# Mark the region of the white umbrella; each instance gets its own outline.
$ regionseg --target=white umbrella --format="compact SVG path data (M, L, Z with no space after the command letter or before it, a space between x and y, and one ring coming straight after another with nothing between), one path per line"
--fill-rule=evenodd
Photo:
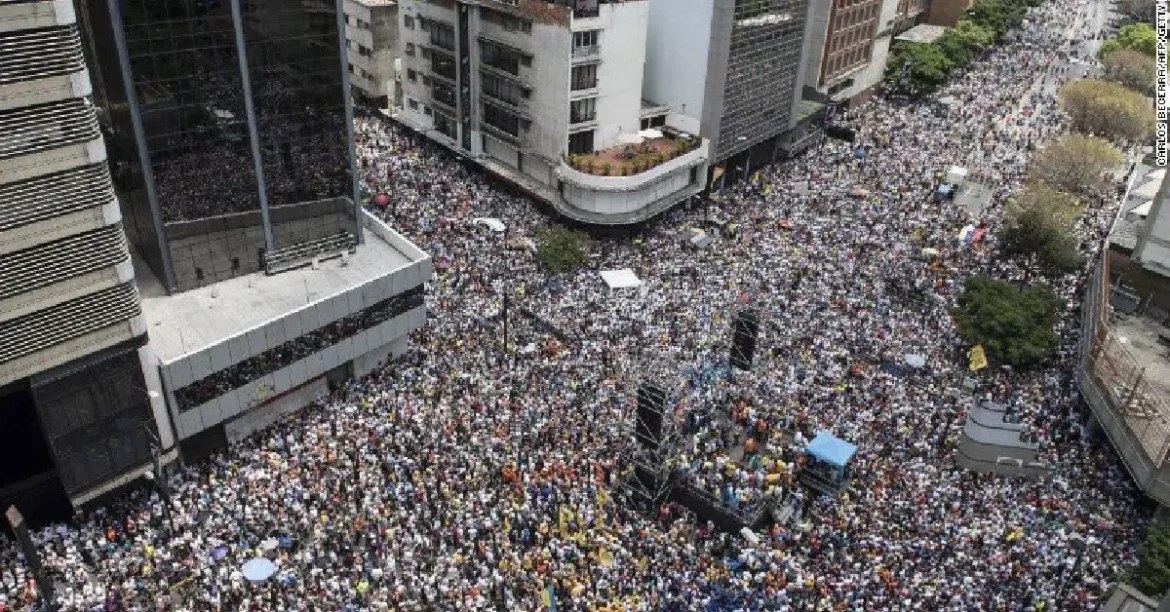
M646 129L638 132L638 135L647 139L656 139L664 137L663 133L659 130L655 129Z
M642 144L645 140L640 134L622 134L618 136L618 142L622 144L631 145L637 145Z

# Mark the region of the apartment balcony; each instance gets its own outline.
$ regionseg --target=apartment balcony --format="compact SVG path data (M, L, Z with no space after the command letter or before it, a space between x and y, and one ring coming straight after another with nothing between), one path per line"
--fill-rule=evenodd
M572 58L573 62L582 62L590 60L600 60L600 45L588 45L586 46L574 47L572 51Z
M598 93L598 80L595 78L591 80L572 81L570 89L570 97L574 98L596 96Z
M1161 334L1155 326L1146 323L1139 314L1127 316L1111 313L1111 285L1107 262L1111 254L1107 249L1102 260L1098 262L1082 303L1082 328L1079 364L1076 373L1077 384L1093 415L1089 428L1103 430L1136 484L1143 492L1163 505L1170 505L1170 465L1166 462L1170 444L1170 380L1160 346Z
M588 155L578 155L562 161L556 172L562 182L561 197L576 213L566 213L581 220L597 223L607 223L607 217L617 220L655 214L701 191L705 182L709 155L709 141L692 135L688 141L682 138L676 139L667 137L650 140L638 146L620 145Z
M47 0L39 2L0 2L0 32L6 32L50 27L77 23L74 6L71 0Z

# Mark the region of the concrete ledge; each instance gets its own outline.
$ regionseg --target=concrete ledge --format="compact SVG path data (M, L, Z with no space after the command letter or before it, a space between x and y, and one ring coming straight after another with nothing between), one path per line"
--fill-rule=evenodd
M87 503L121 487L128 485L137 480L144 477L147 472L153 470L152 462L148 461L124 472L120 475L94 487L85 490L77 495L71 496L70 501L75 508L82 507ZM160 456L161 464L167 465L177 461L179 456L178 448L172 448Z
M97 163L107 159L103 140L100 136L87 142L68 145L40 152L15 157L0 161L0 176L4 176L4 182L15 182Z
M961 446L956 451L955 460L957 465L963 468L980 473L991 473L1003 476L1033 478L1049 478L1055 475L1055 470L1047 464L1042 462L1028 462L1008 457L999 457L990 460L974 458L966 454Z
M116 201L104 203L95 198L92 208L47 218L0 233L0 255L15 252L119 223L122 217ZM111 201L113 195L110 191Z
M7 32L72 24L76 22L76 16L73 4L70 0L47 0L42 2L17 3L7 2L0 2L0 32Z
M87 69L72 74L57 76L0 86L0 110L5 110L75 98L80 98L92 94L92 86Z

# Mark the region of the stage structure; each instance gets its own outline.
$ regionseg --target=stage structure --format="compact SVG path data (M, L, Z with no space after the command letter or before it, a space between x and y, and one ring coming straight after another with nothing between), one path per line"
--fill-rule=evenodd
M856 446L838 438L827 431L822 431L807 445L805 452L807 462L799 477L800 481L810 488L821 493L835 495L844 490L851 476L849 464L857 450Z
M661 355L651 354L643 360L643 364L630 374L635 375L641 374L642 378L628 381L635 390L635 419L627 443L621 452L621 462L626 468L621 485L635 507L652 512L669 497L672 484L671 470L678 462L681 449L677 425L673 416L673 409L680 387L680 366L665 353Z
M759 314L756 309L746 308L739 312L733 324L733 341L730 354L731 367L750 371L758 338L759 328Z

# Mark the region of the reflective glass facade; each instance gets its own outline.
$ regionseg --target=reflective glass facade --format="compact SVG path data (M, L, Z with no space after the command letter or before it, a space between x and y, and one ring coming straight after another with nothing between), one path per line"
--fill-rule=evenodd
M269 207L276 207L340 197L352 198L353 181L350 162L345 86L336 1L332 0L240 0L243 17L245 47L250 77L260 151ZM295 228L283 228L275 234L278 248L312 239L312 224L300 224Z
M79 492L151 461L151 438L157 439L157 430L147 395L137 352L131 349L94 365L50 381L36 382L33 391L38 415L58 468L58 473L67 492Z
M265 252L282 250L344 232L360 240L353 171L349 98L338 2L326 0L79 0L91 54L98 62L97 96L110 119L106 127L119 197L132 230L133 243L169 291L181 291L262 270Z
M718 150L714 158L722 159L787 130L794 98L796 94L808 0L735 0L722 116L719 127Z
M229 0L118 0L133 81L163 222L168 223L259 210L260 204L248 137L247 119L230 4Z

